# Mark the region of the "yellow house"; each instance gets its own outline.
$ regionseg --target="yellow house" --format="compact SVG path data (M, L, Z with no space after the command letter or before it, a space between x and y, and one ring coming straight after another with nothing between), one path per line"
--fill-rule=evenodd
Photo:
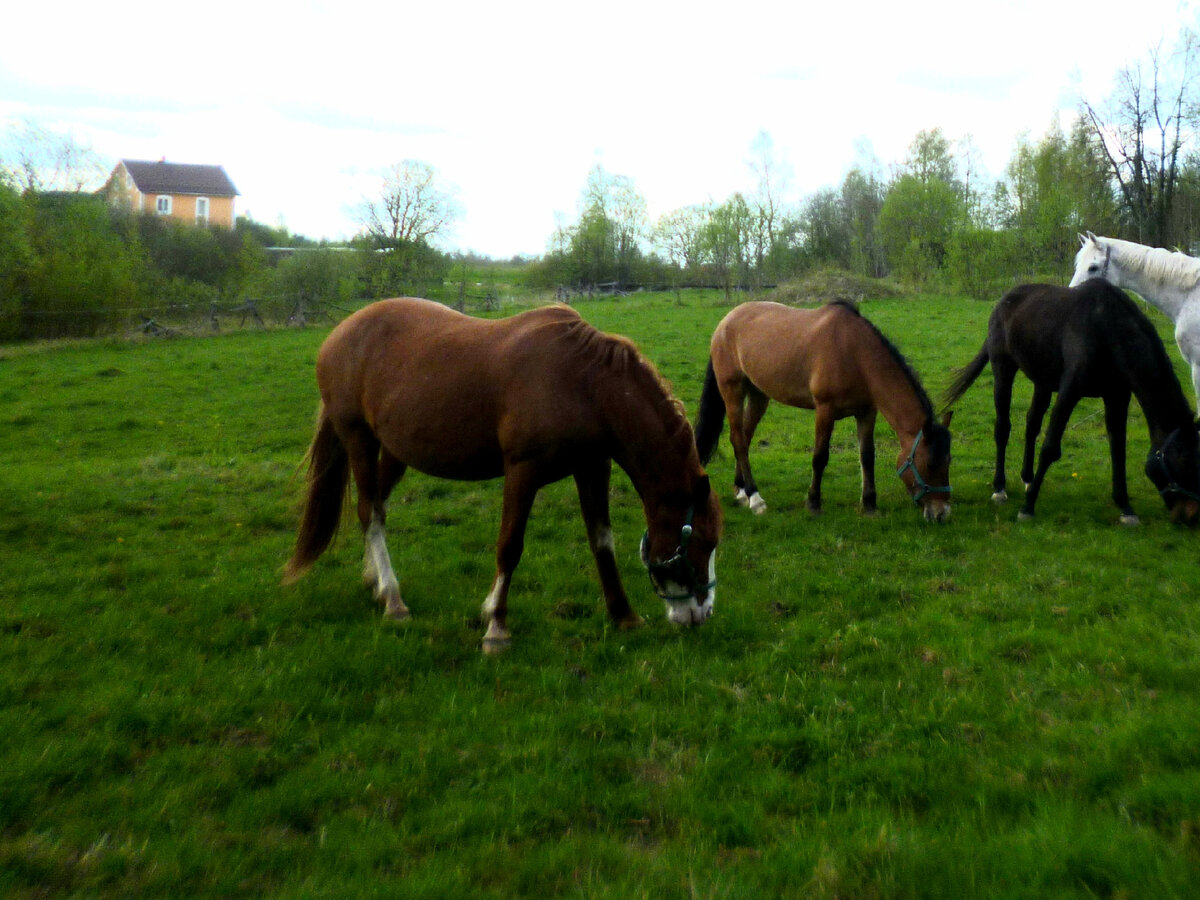
M122 159L114 169L103 190L110 203L138 214L161 215L192 223L233 228L235 221L234 203L238 192L221 166L174 163L163 159L157 162Z

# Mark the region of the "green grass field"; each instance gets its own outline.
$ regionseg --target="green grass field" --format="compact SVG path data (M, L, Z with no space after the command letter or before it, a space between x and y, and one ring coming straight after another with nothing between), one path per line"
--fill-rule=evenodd
M0 894L7 896L585 896L589 897L940 896L1191 896L1200 880L1200 617L1195 602L1200 534L1174 527L1141 468L1148 440L1139 408L1130 411L1130 489L1142 526L1118 526L1099 402L1078 408L1030 523L1017 523L1019 443L1009 453L1013 502L992 506L990 374L961 401L954 423L954 522L941 528L923 523L890 468L900 447L879 422L879 517L862 518L852 419L838 424L820 518L806 514L813 414L772 406L760 430L753 459L769 512L761 518L731 504L732 461L726 437L709 470L727 505L716 614L702 629L673 630L635 557L644 522L628 479L614 476L613 520L625 585L649 627L628 634L609 628L571 484L554 485L539 496L509 603L514 646L498 659L480 654L479 605L491 583L501 484L443 482L411 474L392 495L389 543L413 621L388 626L360 582L361 543L352 525L302 583L281 588L317 398L312 367L322 330L0 350ZM667 295L579 304L591 323L635 338L694 414L711 330L726 311L712 295ZM981 344L990 304L926 297L867 301L862 308L907 354L935 398ZM1021 381L1013 436L1020 441L1027 384Z

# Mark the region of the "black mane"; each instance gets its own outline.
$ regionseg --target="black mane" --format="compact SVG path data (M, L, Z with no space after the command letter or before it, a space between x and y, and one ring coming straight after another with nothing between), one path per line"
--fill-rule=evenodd
M930 399L913 367L899 350L885 334L852 303L846 300L835 300L826 305L840 307L855 315L868 326L890 354L910 383L919 400L927 420L931 420L933 416L933 407Z

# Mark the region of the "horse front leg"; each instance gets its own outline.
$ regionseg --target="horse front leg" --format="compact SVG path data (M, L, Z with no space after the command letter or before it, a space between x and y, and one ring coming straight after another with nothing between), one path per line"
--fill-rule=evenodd
M1033 479L1036 439L1040 432L1045 414L1050 404L1053 394L1051 390L1035 385L1030 407L1027 412L1024 442L1024 450L1021 474L1022 482L1027 490Z
M808 511L814 515L822 513L821 487L823 475L829 459L831 438L835 419L832 407L818 403L815 409L815 427L814 448L812 460L812 479L806 503Z
M1048 467L1062 457L1061 441L1068 421L1080 398L1078 391L1072 386L1060 387L1057 399L1052 408L1049 422L1038 460L1037 470L1027 491L1023 505L1018 515L1018 519L1025 520L1033 518L1036 501Z
M609 514L609 487L611 475L611 461L607 461L574 474L583 518L591 550L595 560L610 619L621 629L630 629L643 625L644 621L632 608L623 587L616 562L614 543Z
M1105 425L1109 441L1112 476L1112 499L1121 511L1120 524L1133 526L1139 524L1139 520L1132 508L1127 488L1126 457L1126 433L1130 394L1125 393L1112 397L1104 398Z
M512 575L520 560L523 550L526 527L538 486L530 465L506 467L501 520L496 553L497 571L492 587L482 606L482 617L487 626L482 645L483 652L489 654L502 653L512 642L507 626L507 598Z
M862 496L861 500L863 513L869 515L875 514L877 510L876 501L877 501L875 480L875 450L874 431L876 420L876 411L873 409L868 413L856 417L858 442L862 475Z

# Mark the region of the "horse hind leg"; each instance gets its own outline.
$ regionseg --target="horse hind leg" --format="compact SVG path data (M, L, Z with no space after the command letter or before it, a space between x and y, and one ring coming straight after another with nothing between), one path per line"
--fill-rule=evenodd
M995 460L992 501L998 504L1006 502L1008 498L1006 487L1006 450L1011 431L1011 400L1016 367L1006 360L998 360L993 356L993 396L995 416L994 430Z
M405 468L381 447L378 440L365 423L359 423L344 436L357 491L357 513L364 536L364 580L384 607L384 618L402 620L411 616L401 597L398 580L392 567L386 544L386 498Z
M765 514L767 507L754 480L749 461L749 451L755 432L769 405L769 398L752 385L748 385L745 392L744 409L742 403L738 403L735 411L731 406L726 412L730 422L730 438L736 461L735 484L735 499L739 504L747 507L757 515Z
M1052 397L1053 391L1035 385L1030 406L1027 410L1023 462L1021 472L1021 476L1024 487L1027 491L1033 480L1036 440L1040 432L1046 411L1049 407Z
M482 645L483 652L490 655L502 652L511 645L511 635L507 627L507 599L512 575L523 553L525 531L538 486L533 468L517 466L508 469L505 474L501 522L496 553L497 570L493 585L482 605L481 616L487 626Z

